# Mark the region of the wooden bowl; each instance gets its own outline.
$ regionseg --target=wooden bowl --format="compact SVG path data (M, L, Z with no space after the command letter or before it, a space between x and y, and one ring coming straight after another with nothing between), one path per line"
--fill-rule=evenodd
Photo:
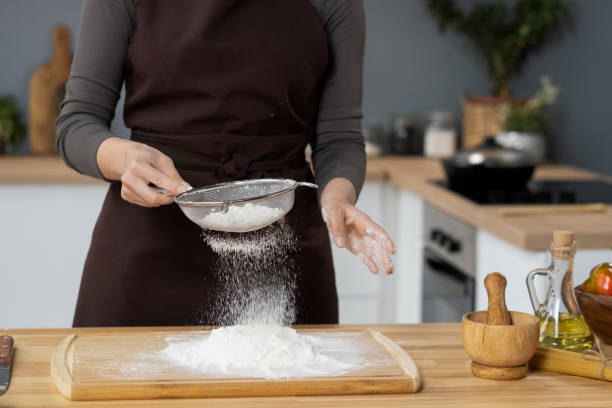
M576 287L575 292L578 303L585 320L592 332L598 336L605 344L612 344L612 296L608 296L583 292L580 287Z
M478 311L466 314L462 318L462 331L464 348L473 361L472 370L474 374L485 378L498 379L514 379L524 377L528 370L527 363L535 353L538 345L540 329L540 322L538 318L529 314L517 312L510 312L513 325L486 325L487 311Z

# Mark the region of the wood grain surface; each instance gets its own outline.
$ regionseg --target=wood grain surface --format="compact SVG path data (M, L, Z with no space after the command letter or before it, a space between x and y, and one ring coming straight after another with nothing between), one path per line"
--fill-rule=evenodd
M509 382L492 381L475 377L470 372L470 361L462 346L460 324L422 324L418 325L330 326L345 329L364 328L378 330L398 344L411 355L422 376L423 387L422 392L411 394L326 396L306 397L261 397L164 400L147 400L84 402L69 402L58 394L49 375L51 356L58 343L71 333L82 333L86 334L122 332L127 329L88 329L8 330L15 340L15 354L13 375L9 389L0 399L0 407L42 407L49 408L69 406L82 407L169 407L188 408L205 407L209 408L224 407L282 408L303 407L408 407L508 407L526 408L541 407L610 407L612 384L597 380L554 373L532 370L526 378ZM150 327L129 329L134 332L151 331ZM165 330L186 331L185 327Z
M338 375L269 379L220 375L199 372L167 361L159 357L159 352L168 346L168 337L176 342L204 338L209 335L209 331L169 332L157 331L134 333L81 335L71 334L59 344L51 361L51 376L59 392L67 399L76 401L133 399L274 396L404 393L417 392L421 383L418 371L409 355L392 341L378 331L325 329L312 330L304 329L301 334L317 336L324 351L329 340L325 354L340 361L346 361L346 350L338 350L338 344L351 348L352 359L356 357L363 363L354 370Z
M528 215L508 217L500 216L500 212L515 207L507 205L478 205L458 195L427 181L445 178L443 169L439 161L422 158L387 157L368 162L368 172L386 172L386 179L394 186L411 192L443 211L477 228L485 230L502 239L524 249L531 250L547 250L550 244L550 234L555 228L575 231L578 248L608 248L612 239L612 206L608 204L603 212L593 213L533 215ZM601 180L612 184L612 177L569 166L546 164L537 167L534 175L534 179L565 180ZM543 207L556 208L555 204Z
M65 94L65 85L68 79L72 61L72 56L70 52L70 32L68 28L63 26L57 26L52 29L51 36L53 51L51 59L43 64L35 70L30 79L29 96L29 139L31 151L37 154L51 154L56 152L55 143L55 122L60 112L60 104Z
M0 156L0 185L69 185L80 184L84 185L103 184L106 182L87 176L83 175L69 168L59 156Z

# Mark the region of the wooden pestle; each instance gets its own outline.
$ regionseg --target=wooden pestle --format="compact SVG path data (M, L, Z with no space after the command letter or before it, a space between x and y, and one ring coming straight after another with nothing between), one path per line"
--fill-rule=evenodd
M494 325L512 325L511 317L507 309L505 301L505 291L507 283L506 278L501 273L495 272L487 275L484 281L488 296L487 324Z

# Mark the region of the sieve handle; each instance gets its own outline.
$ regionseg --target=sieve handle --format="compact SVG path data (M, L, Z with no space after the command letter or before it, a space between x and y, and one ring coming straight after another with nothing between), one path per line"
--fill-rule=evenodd
M308 187L316 189L318 189L318 185L313 183L305 182L297 182L297 186L301 186Z
M164 195L169 196L174 196L177 194L173 194L171 193L167 190L163 188L157 186L151 185L150 187L154 189L157 192Z

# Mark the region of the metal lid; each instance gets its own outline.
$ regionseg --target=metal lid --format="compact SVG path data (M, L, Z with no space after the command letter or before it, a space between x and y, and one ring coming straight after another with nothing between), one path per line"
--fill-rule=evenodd
M532 156L525 152L514 149L501 147L493 138L487 138L482 144L472 149L462 150L452 157L451 160L456 166L477 166L494 167L498 168L503 167L508 168L515 167L532 166L536 164Z

